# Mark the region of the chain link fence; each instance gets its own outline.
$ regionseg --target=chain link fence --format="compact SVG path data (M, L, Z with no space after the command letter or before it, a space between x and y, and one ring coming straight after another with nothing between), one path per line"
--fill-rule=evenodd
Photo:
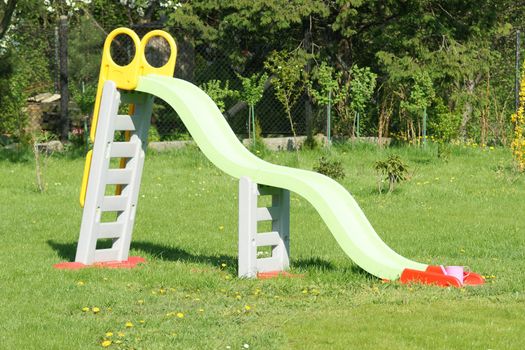
M105 34L101 29L85 23L80 23L76 28L69 28L68 43L68 62L69 88L71 99L68 112L70 120L72 134L87 132L92 112L89 107L92 106L94 94L98 81L99 68ZM193 59L191 76L176 67L175 77L188 80L202 88L204 84L212 80L218 80L223 84L229 83L229 89L240 91L242 87L233 62L229 59L230 54L203 44L192 48ZM262 135L266 137L292 135L291 128L283 107L276 97L271 84L266 84L266 88L261 99L255 107L255 115ZM162 141L189 139L190 137L183 123L175 111L161 99L156 99L153 112L150 139ZM34 36L36 41L43 42L41 55L47 57L51 81L46 84L47 93L60 94L59 43L59 36L57 28L50 28ZM237 98L228 97L224 101L224 116L235 133L241 138L248 138L249 122L248 105ZM131 38L125 35L118 35L111 45L112 58L118 65L127 65L135 55L135 48ZM162 66L169 56L169 45L161 38L156 37L160 40L151 40L146 48L146 59L154 66ZM294 124L297 135L306 134L306 120L307 98L304 94L295 105L293 111ZM50 107L45 107L42 128L58 135L60 129L58 103ZM247 69L241 74L246 77L263 72L262 67ZM153 29L146 26L132 28L141 36ZM178 46L178 55L185 55L183 45ZM42 92L35 83L35 91Z

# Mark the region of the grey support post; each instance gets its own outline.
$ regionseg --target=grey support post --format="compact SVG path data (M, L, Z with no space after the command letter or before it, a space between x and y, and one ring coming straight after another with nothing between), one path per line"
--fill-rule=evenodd
M122 101L135 104L135 112L132 116L128 115L119 115L118 111L121 100L121 95L112 81L107 81L104 85L102 95L97 128L95 138L80 232L75 261L87 265L98 262L117 261L127 261L130 246L144 161L148 130L150 122L153 98L140 93L127 93L122 96ZM116 131L128 131L131 135L128 141L114 141ZM112 157L116 163L121 158L127 158L125 168L110 168ZM122 185L122 192L118 195L109 195L107 186ZM112 240L111 248L97 249L97 240ZM115 212L115 219L109 221L103 218L103 212Z
M238 258L238 277L256 278L258 272L283 271L289 269L290 205L290 194L288 190L267 186L259 185L247 177L241 177L239 184L239 235ZM272 257L257 258L257 247L272 246ZM272 195L272 207L258 207L258 196ZM272 221L272 232L258 233L257 224L262 221Z

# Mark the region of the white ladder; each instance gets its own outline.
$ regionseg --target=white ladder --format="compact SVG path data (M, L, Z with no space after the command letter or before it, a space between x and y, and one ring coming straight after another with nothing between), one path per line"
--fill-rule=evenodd
M259 185L247 177L241 177L239 181L239 232L238 255L238 277L253 278L262 272L279 272L288 270L289 266L290 234L290 191L281 188ZM258 207L258 197L263 195L270 195L272 198L270 207ZM271 257L258 258L257 253L258 247L266 247L271 246ZM258 222L271 221L271 232L258 232Z
M87 265L99 262L118 261L127 261L130 246L144 161L148 130L150 125L153 97L137 93L130 93L123 95L122 102L135 104L135 109L133 115L119 115L118 111L121 101L121 94L117 89L115 83L111 81L106 81L103 88L95 138L80 232L75 261ZM127 159L125 168L111 168L111 158L116 159L123 158ZM114 141L115 135L118 131L126 131L130 133L129 141ZM97 249L98 240L111 240L111 248ZM106 221L102 214L107 212L114 212L116 220ZM114 185L121 186L120 195L107 194L108 190L114 189Z

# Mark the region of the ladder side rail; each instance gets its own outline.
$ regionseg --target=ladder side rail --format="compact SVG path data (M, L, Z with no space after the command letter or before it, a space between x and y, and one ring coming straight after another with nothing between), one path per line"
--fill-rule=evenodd
M114 247L118 250L118 260L121 261L128 259L135 219L145 158L145 150L147 146L147 136L151 121L151 115L153 107L153 98L148 98L139 95L137 103L135 103L135 112L132 118L135 124L135 129L129 141L132 144L136 144L136 155L127 161L126 168L132 170L132 179L129 184L124 187L121 195L128 196L129 200L126 210L119 214L118 221L122 222L124 226L122 236L114 243Z
M101 208L103 204L104 194L106 186L104 176L109 167L110 159L111 145L114 135L114 126L115 116L117 115L120 102L120 93L117 91L115 83L111 81L106 81L103 86L99 114L100 117L97 124L97 130L93 147L93 155L90 168L85 203L83 211L82 219L75 261L88 265L94 263L97 238L97 234L96 229L100 222L102 213Z

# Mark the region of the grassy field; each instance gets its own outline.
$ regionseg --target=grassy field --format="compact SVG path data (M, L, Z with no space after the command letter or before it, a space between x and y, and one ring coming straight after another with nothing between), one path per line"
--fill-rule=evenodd
M301 153L299 167L311 169L323 153L343 163L347 176L341 183L354 195L378 233L394 250L411 259L433 264L464 265L488 277L483 287L455 289L382 282L359 269L342 253L329 231L308 202L292 194L291 237L292 272L304 274L303 278L264 280L240 280L236 278L237 221L237 181L220 172L194 148L158 154L147 154L131 254L145 257L149 263L132 270L87 269L79 271L53 270L52 264L74 259L81 217L78 198L83 158L51 157L45 172L48 191L37 194L32 161L0 160L0 349L98 349L107 344L109 349L477 349L522 349L525 335L525 215L525 178L512 171L509 150L454 147L446 160L437 157L435 146L425 150L409 148L378 149L364 144ZM410 166L411 178L390 195L378 195L373 163L391 153L399 154ZM294 153L265 153L267 161L297 166Z

